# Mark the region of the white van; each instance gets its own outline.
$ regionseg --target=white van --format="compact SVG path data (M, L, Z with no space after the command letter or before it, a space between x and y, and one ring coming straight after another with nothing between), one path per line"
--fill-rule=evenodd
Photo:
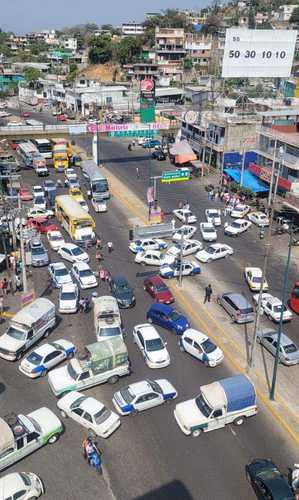
M0 338L0 357L10 361L19 360L26 351L43 336L47 337L50 333L56 322L55 305L49 300L45 298L38 298L30 304L26 306L21 310L10 320L10 324L8 329Z
M114 297L110 296L101 296L93 299L94 307L94 321L96 333L97 341L117 336L123 337L121 317L117 301Z

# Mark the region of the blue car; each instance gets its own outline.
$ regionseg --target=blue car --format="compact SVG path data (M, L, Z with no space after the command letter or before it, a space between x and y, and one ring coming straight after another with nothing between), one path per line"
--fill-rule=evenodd
M160 275L164 278L170 279L179 276L181 271L183 276L193 276L201 273L200 267L195 261L191 261L183 260L182 265L181 265L179 260L177 260L171 264L163 264L160 268Z
M154 303L150 308L147 313L147 318L148 322L153 323L159 325L164 328L174 331L178 335L182 335L185 330L191 326L187 318L183 315L179 313L169 305L157 303Z
M161 142L159 140L151 139L146 141L143 144L143 148L148 148L161 147Z

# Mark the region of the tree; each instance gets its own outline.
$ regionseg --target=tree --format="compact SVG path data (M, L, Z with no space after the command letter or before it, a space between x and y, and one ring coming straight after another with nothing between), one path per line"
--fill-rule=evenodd
M40 78L41 74L39 70L35 68L31 67L27 67L24 71L25 80L30 84L32 84L36 83L39 78Z
M297 7L296 7L293 11L289 21L290 25L292 23L296 24L299 23L299 6Z
M116 53L118 61L122 64L129 64L135 62L140 58L142 50L142 39L135 37L124 37L119 43L116 48Z
M184 70L188 72L190 72L192 70L193 66L193 62L191 57L190 56L186 56L184 59Z
M110 36L106 35L102 35L98 37L95 36L91 38L90 43L90 47L88 56L91 64L104 64L112 59L113 51L112 41Z
M78 67L77 64L73 63L71 63L69 67L69 74L67 76L67 81L72 82L76 79L78 71Z

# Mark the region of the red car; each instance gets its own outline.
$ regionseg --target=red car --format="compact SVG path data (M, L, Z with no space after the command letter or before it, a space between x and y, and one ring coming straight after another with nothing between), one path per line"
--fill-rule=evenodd
M67 116L63 114L59 115L57 117L58 122L59 121L67 121Z
M299 281L295 282L291 293L291 296L289 301L289 305L292 310L298 314L299 314Z
M33 198L32 194L29 188L30 187L25 186L21 186L20 191L20 195L21 201L31 201Z
M51 222L45 217L37 217L35 218L29 219L27 223L27 227L34 227L41 233L46 233L49 231L60 231L60 229L55 223Z
M149 278L144 281L144 290L148 292L158 303L169 304L173 303L175 301L174 297L172 293L164 282L159 276L156 275Z
M28 118L30 116L29 112L23 111L25 112L21 112L20 116L23 118Z
M17 150L20 143L22 142L26 142L25 140L19 139L15 139L10 142L10 145L11 149L16 150Z

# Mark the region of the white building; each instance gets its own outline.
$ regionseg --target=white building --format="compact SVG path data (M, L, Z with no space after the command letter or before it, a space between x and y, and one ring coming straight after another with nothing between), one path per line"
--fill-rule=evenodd
M68 37L70 38L66 38L63 40L63 44L64 48L72 51L75 52L77 51L77 39L73 37Z
M133 105L137 109L138 104L137 95L132 95L125 86L118 85L114 86L98 86L100 85L87 88L75 88L66 90L66 107L72 111L82 113L83 116L87 116L95 114L98 109L112 108L115 110L127 110Z
M143 35L145 30L142 24L134 22L129 22L131 23L123 23L121 28L122 36L138 36Z
M294 10L294 9L298 7L298 4L289 4L287 5L281 5L278 10L278 20L284 22L285 22L289 21Z

